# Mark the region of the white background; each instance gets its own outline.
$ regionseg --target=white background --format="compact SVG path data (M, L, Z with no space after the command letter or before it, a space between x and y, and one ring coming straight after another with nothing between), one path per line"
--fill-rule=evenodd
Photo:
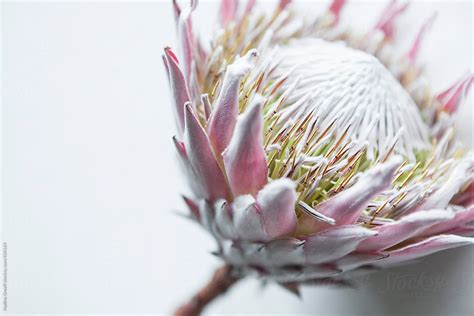
M179 171L171 140L174 128L168 89L161 58L162 48L167 45L176 47L171 1L154 3L116 2L63 3L3 3L2 17L3 163L3 240L8 243L8 308L10 312L67 313L77 312L170 313L173 308L207 280L211 271L221 263L209 253L215 248L212 239L194 224L175 215L173 211L184 209L178 194L186 191L185 182ZM358 291L327 288L304 288L302 301L271 284L263 290L257 280L244 280L208 309L210 314L239 313L268 313L330 315L466 315L474 312L474 246L436 254L419 264L376 274L364 281ZM438 19L427 40L422 54L434 91L440 91L473 66L473 3L469 1L415 2L400 22L400 47L405 50L418 25L435 10L439 11ZM383 3L378 2L349 4L342 18L361 26L371 26ZM213 28L217 3L202 1L195 15L195 25L206 35ZM472 96L461 111L462 136L472 147ZM304 2L299 6L314 8L323 8L326 3Z

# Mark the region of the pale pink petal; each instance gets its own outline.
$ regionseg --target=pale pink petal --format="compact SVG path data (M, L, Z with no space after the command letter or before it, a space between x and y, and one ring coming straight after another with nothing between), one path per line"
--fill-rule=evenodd
M225 168L229 183L233 193L235 196L247 194L256 195L267 182L268 173L267 166L266 157L263 146L263 116L262 109L265 99L258 95L254 99L246 112L239 117L233 136L228 147L223 154Z
M415 62L419 52L422 41L428 31L432 26L433 25L436 18L437 14L435 13L424 23L423 24L418 32L410 49L408 53L407 52L407 56L411 63Z
M295 185L290 179L279 179L273 181L265 186L259 193L256 199L250 195L242 195L237 197L232 203L233 219L237 235L244 240L258 242L269 241L276 238L283 237L292 233L296 225L296 215L294 210L294 206L296 199Z
M232 203L233 217L236 233L242 240L255 241L267 241L271 239L265 230L261 214L255 206L255 199L250 195L244 195L236 198Z
M455 212L453 218L435 225L434 225L423 232L423 235L434 235L449 232L470 222L474 221L474 205L472 205L466 209L460 210Z
M395 156L385 163L376 166L361 174L355 184L316 206L315 210L335 220L337 226L352 224L356 222L362 212L367 206L372 199L385 189L389 188L392 182L395 171L402 162L401 157ZM313 221L313 230L321 230L330 226L329 224L306 217L306 220Z
M187 85L183 74L179 66L177 57L176 56L171 49L167 47L165 50L165 56L168 72L169 70L169 80L171 91L171 96L173 104L174 104L175 112L177 118L179 131L182 133L184 129L184 104L189 101L189 94Z
M357 249L358 252L371 252L385 249L393 246L403 241L418 235L429 227L437 223L453 218L454 214L452 212L445 210L429 210L425 211L420 211L413 213L401 218L400 220L374 228L378 235L370 237L362 242Z
M177 151L182 159L187 159L186 153L185 146L183 142L179 140L178 139L176 136L173 136L173 142Z
M225 150L229 143L235 127L238 113L238 109L240 81L243 76L247 74L252 67L255 59L258 55L256 50L252 49L243 57L238 59L232 64L227 67L219 95L214 105L214 109L209 120L208 131L210 140L217 154L221 154Z
M329 10L333 15L335 19L333 24L337 24L339 22L340 16L341 11L344 6L346 2L346 0L333 0L329 8Z
M178 30L178 34L181 57L184 58L185 73L187 78L189 78L191 73L191 66L193 55L195 48L196 44L196 40L193 31L191 16L192 13L196 8L198 4L198 0L190 0L190 5L184 8L179 16Z
M256 207L261 215L264 224L265 230L270 238L272 239L288 235L294 232L297 220L295 210L296 197L295 184L294 182L286 178L281 178L268 183L258 194L256 200Z
M398 16L405 11L408 6L408 2L402 5L397 5L397 0L392 0L387 6L382 13L374 29L380 29L384 33L386 38L392 38L394 34L395 25L395 21Z
M455 235L438 235L407 246L390 252L388 257L379 261L378 265L382 265L382 266L395 264L409 260L420 258L436 252L465 245L469 245L474 243L474 238L463 237Z
M184 141L189 161L195 172L197 177L200 182L206 199L213 201L219 198L229 198L230 194L223 173L216 160L212 151L207 135L195 116L189 103L185 107L185 141Z
M183 195L182 197L190 212L194 217L197 221L200 221L200 215L199 208L198 204L191 199Z
M450 87L448 89L437 95L436 99L441 103L442 109L450 113L452 113L456 111L462 103L466 97L474 81L474 75L468 73L460 79Z
M375 231L355 225L349 225L328 229L322 232L305 237L304 249L306 257L307 263L316 264L330 262L340 258L354 251L363 240L375 235Z
M220 13L220 22L222 26L224 26L231 21L235 19L238 6L239 2L238 0L221 0Z
M177 0L173 0L173 11L175 19L176 26L180 25L179 24L179 18L181 14L181 9L178 3L177 4Z

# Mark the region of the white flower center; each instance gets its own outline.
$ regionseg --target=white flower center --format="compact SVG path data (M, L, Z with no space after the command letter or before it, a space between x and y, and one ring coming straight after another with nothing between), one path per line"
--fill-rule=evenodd
M372 160L374 156L391 150L412 160L416 159L413 152L429 148L431 144L428 135L428 129L421 117L418 107L400 84L386 68L373 56L346 46L344 43L335 43L317 39L300 39L291 41L288 45L277 47L267 56L278 63L273 76L278 77L289 75L282 87L293 89L286 100L290 104L297 102L303 98L307 98L311 101L305 103L305 109L297 112L302 116L313 110L319 128L324 129L332 123L334 133L339 134L349 128L349 134L354 142L366 143L368 158ZM283 109L289 111L291 107Z

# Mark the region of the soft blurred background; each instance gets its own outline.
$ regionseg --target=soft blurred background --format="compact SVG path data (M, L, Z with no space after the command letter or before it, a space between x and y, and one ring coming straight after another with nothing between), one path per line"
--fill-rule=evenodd
M195 224L176 215L175 211L185 210L178 194L188 191L180 173L171 141L175 128L161 55L164 46L176 46L171 0L157 2L3 2L1 19L2 35L2 132L3 240L8 246L8 311L31 313L151 313L166 315L204 283L220 262L209 253L214 249L214 241ZM363 279L357 291L328 288L304 288L301 300L272 284L263 288L257 280L244 280L208 309L208 315L238 314L379 315L464 315L474 314L474 247L452 250L431 256L420 263L375 274ZM473 70L473 1L414 1L408 11L399 21L399 41L402 51L407 48L417 29L432 12L439 11L438 18L424 45L421 61L427 65L426 70L434 91L442 90L468 70ZM343 20L362 28L372 26L385 1L367 2L351 1L343 13ZM209 36L214 28L218 2L202 0L194 18L196 26L204 36ZM462 138L473 147L473 102L470 96L458 116ZM300 1L296 4L310 14L323 11L328 1Z

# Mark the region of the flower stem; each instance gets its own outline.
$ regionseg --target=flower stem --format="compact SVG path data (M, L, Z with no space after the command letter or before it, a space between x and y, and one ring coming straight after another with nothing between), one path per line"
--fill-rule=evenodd
M202 288L187 302L179 307L174 314L176 316L195 316L200 315L204 308L211 302L220 295L224 294L228 289L240 279L240 277L236 276L231 265L226 264L215 271L213 276L209 282Z

